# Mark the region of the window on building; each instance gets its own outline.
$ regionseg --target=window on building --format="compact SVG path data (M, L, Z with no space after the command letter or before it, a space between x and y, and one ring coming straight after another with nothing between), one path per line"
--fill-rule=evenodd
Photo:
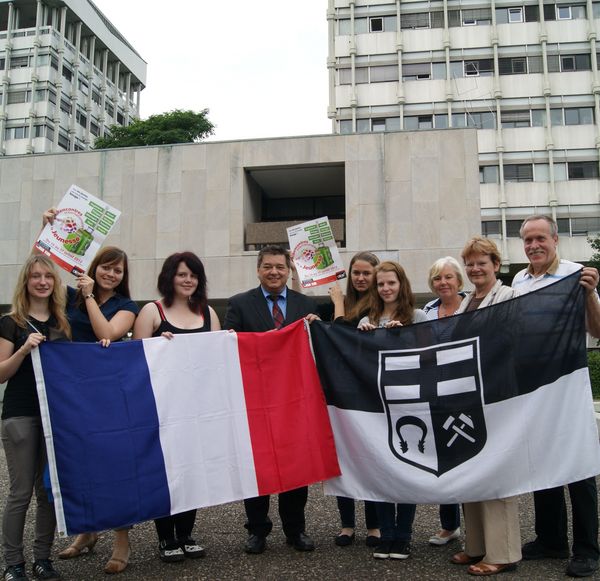
M584 217L580 218L571 218L571 230L573 236L587 236L591 234L596 234L600 232L600 218L596 217Z
M547 125L546 120L546 113L545 109L535 109L531 111L532 127L544 127Z
M498 166L494 165L488 166L480 166L479 169L480 183L499 183L499 179Z
M594 109L591 107L582 107L578 108L564 108L564 115L565 125L579 125L594 124Z
M114 117L114 107L112 103L107 99L105 101L105 109L108 114L110 117Z
M480 129L495 129L495 116L491 111L484 112L466 112L467 126L470 127L474 127Z
M20 139L24 139L29 137L29 126L18 126L16 127L7 127L5 130L5 140Z
M386 65L382 66L378 66L370 67L370 82L376 82L397 81L399 77L398 76L398 66L394 65Z
M544 164L538 163L534 165L534 181L537 182L546 182L546 183L550 181L550 173L549 164Z
M492 220L490 221L485 221L481 223L482 235L486 237L490 237L491 236L496 237L501 235L501 220Z
M472 60L464 61L464 76L489 76L493 75L494 68L493 67L493 59L480 59L478 60Z
M72 77L73 75L72 71L68 66L64 65L63 64L62 75L63 77L69 81L72 81Z
M69 98L65 96L61 97L60 105L60 109L67 114L70 115L72 111L72 108L71 103Z
M523 7L514 7L512 8L508 8L508 23L519 23L523 22Z
M554 180L558 182L559 181L567 181L567 163L556 163L553 165L554 173Z
M531 127L530 113L529 109L522 111L503 111L501 114L501 124L502 128L512 128Z
M351 73L352 69L350 68L343 68L345 69L340 69L338 70L339 80L339 84L342 85L350 85L351 83Z
M51 55L50 63L51 67L57 71L58 71L58 57L54 55Z
M568 180L587 179L595 179L599 177L599 169L597 161L582 161L578 162L568 162Z
M499 58L499 74L502 75L523 74L527 74L527 61L526 57L514 57L510 58Z
M358 18L354 20L355 28L355 34L361 34L368 33L369 31L369 20L366 18Z
M117 123L124 126L125 120L124 114L120 111L117 111Z
M446 80L446 63L440 62L435 63L431 63L432 73L432 78L439 80Z
M593 2L592 5L593 18L596 19L600 18L600 2Z
M430 13L424 12L425 13L403 14L401 16L401 29L409 29L432 28L431 24ZM443 13L438 12L432 14L442 14L442 26L443 24Z
M48 99L52 104L56 104L56 97L57 97L56 93L53 89L49 89L48 94Z
M506 164L504 167L504 182L529 182L533 181L533 164Z
M0 58L0 70L4 70L5 66L6 60L5 58Z
M82 111L78 109L76 113L76 120L78 124L84 128L86 128L87 124L87 115Z
M372 131L375 132L384 132L386 129L386 120L384 119L372 119Z
M58 140L58 145L63 149L69 151L70 149L70 142L69 138L66 134L61 131L59 131Z
M487 25L491 24L491 9L487 8L481 8L477 9L462 9L462 26L477 25Z
M383 32L384 30L384 21L382 17L373 17L369 19L370 32Z
M31 101L31 90L21 90L19 91L9 91L7 95L7 105L13 104L24 103Z
M453 113L452 116L452 127L455 128L462 128L467 127L467 123L465 113Z
M41 89L35 91L34 100L34 102L42 102L46 101L47 95L47 89Z
M10 59L10 69L26 68L29 67L29 56L12 56Z
M356 124L356 129L357 133L366 133L370 132L370 119L357 119Z
M526 22L539 22L539 8L537 4L533 5L527 5L524 7L525 19Z
M88 82L84 79L80 77L78 79L78 87L81 92L85 95L88 95L89 91L89 86Z
M431 78L431 63L417 63L413 64L406 64L402 65L402 81L422 80Z
M396 131L400 130L400 118L398 117L389 117L385 119L385 125L386 131Z
M528 56L527 59L527 71L529 74L536 73L543 73L543 62L541 56Z
M348 134L352 133L352 120L341 120L339 123L339 128L340 134Z
M446 114L438 114L434 115L434 127L438 129L443 129L448 128L448 115Z
M338 20L338 34L341 35L350 35L351 33L351 20L349 19L342 19Z
M591 62L589 54L579 54L577 55L568 55L560 56L560 70L563 72L574 71L591 70Z

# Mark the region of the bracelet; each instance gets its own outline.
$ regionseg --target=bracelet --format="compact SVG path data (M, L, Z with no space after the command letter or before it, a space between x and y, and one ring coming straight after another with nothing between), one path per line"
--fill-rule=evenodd
M84 299L86 300L90 298L94 299L95 297L96 296L92 293L88 293L90 294L84 295Z

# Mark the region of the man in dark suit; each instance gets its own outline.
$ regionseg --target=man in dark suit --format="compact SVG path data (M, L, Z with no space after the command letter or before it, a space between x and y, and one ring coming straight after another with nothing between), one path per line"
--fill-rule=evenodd
M261 332L274 330L305 317L312 321L316 316L316 305L313 300L286 287L291 268L291 261L288 251L282 247L272 245L264 248L258 254L257 273L260 284L257 288L241 293L230 298L224 321L224 328L242 332ZM279 512L287 542L299 551L313 551L315 542L305 533L305 518L304 511L307 500L308 490L306 486L279 494ZM266 548L266 538L272 529L272 523L268 515L270 496L262 496L244 500L247 519L245 526L249 534L245 547L246 552L252 554L261 554ZM278 389L275 381L272 389Z

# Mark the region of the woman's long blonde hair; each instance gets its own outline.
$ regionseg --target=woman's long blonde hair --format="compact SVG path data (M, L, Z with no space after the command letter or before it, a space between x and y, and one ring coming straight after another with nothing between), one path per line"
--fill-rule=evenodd
M58 330L71 339L71 332L70 325L65 315L66 301L66 295L65 288L62 284L58 270L53 262L45 256L40 254L33 254L25 262L18 276L17 284L14 292L11 312L9 313L17 325L23 328L27 328L30 306L30 299L27 289L27 284L33 268L35 264L39 264L53 275L54 279L54 286L53 291L48 300L48 305L50 313L56 321Z
M390 261L384 261L375 268L374 279L374 283L371 287L370 292L370 303L368 316L371 323L378 325L384 309L384 304L378 292L377 283L377 275L381 272L394 272L400 284L400 288L398 296L398 303L392 317L393 320L399 321L404 325L412 324L414 314L415 302L410 283L402 266L396 262Z

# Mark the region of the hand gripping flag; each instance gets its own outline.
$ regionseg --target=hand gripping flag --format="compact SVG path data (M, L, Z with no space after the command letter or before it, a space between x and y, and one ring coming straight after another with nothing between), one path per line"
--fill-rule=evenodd
M426 503L449 503L501 498L581 480L600 473L600 451L586 360L584 293L577 273L534 293L469 313L396 329L362 332L344 325L318 323L311 326L312 342L334 432L342 476L326 482L325 492L360 499Z
M333 437L306 330L301 321L282 330L263 334L218 332L175 336L170 342L163 337L112 344L107 350L96 344L47 343L33 355L47 449L59 532L65 534L110 529L196 508L289 490L339 475Z

